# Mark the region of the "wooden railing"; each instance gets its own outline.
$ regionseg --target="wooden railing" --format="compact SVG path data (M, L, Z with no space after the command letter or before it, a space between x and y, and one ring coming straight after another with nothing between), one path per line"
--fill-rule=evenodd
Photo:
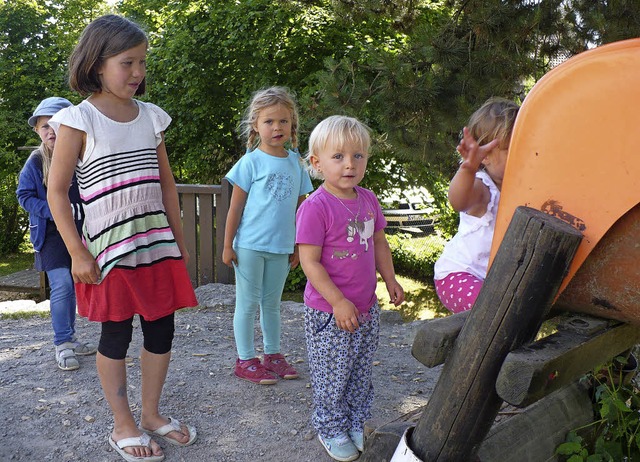
M222 261L222 256L225 224L230 201L231 187L227 180L222 180L222 185L198 185L178 184L177 186L180 202L185 241L190 257L187 267L193 287L215 282L222 283L234 283L233 270L225 265Z

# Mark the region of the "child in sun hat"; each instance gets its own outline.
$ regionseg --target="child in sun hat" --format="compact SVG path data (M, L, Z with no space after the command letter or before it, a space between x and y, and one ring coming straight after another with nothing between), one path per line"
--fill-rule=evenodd
M49 172L56 135L49 123L50 118L64 108L72 106L71 102L61 97L50 97L41 101L28 119L28 123L39 136L41 140L40 146L30 154L20 174L17 191L18 202L29 213L30 231L30 239L35 251L35 268L40 271L45 271L49 280L51 321L54 333L55 355L57 366L64 371L79 369L80 365L76 355L93 355L97 349L95 345L78 341L75 334L76 299L71 271L71 258L53 220L46 198ZM80 232L84 216L79 193L77 180L74 174L67 194L71 203L76 230Z

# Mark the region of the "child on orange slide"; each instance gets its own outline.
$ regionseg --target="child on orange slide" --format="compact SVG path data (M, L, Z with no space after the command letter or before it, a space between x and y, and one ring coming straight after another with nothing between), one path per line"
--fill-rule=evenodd
M492 98L487 101L471 116L468 127L464 127L462 139L457 148L462 158L462 162L450 185L448 197L453 208L460 213L460 222L457 234L449 241L434 268L434 278L436 291L443 305L449 310L454 313L470 310L475 302L486 276L498 205L512 131L519 107L515 102L501 98Z

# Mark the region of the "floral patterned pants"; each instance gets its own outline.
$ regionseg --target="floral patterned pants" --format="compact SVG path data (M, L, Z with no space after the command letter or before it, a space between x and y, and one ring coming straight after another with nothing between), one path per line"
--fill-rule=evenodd
M357 331L353 333L339 329L336 325L332 314L305 307L305 332L313 395L314 409L311 420L315 429L325 438L332 438L349 431L363 431L365 420L371 417L370 411L373 400L372 372L373 360L379 341L380 317L380 309L377 301L370 309L366 320L361 321Z

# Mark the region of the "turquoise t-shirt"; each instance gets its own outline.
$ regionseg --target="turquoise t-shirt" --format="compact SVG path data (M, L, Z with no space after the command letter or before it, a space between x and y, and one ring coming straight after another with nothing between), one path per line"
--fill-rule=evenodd
M284 158L272 156L258 149L245 154L231 169L226 176L230 183L241 188L248 194L246 203L234 241L234 247L280 254L293 254L295 239L295 215L299 197L311 192L313 188L309 175L298 154L288 150L288 156Z

